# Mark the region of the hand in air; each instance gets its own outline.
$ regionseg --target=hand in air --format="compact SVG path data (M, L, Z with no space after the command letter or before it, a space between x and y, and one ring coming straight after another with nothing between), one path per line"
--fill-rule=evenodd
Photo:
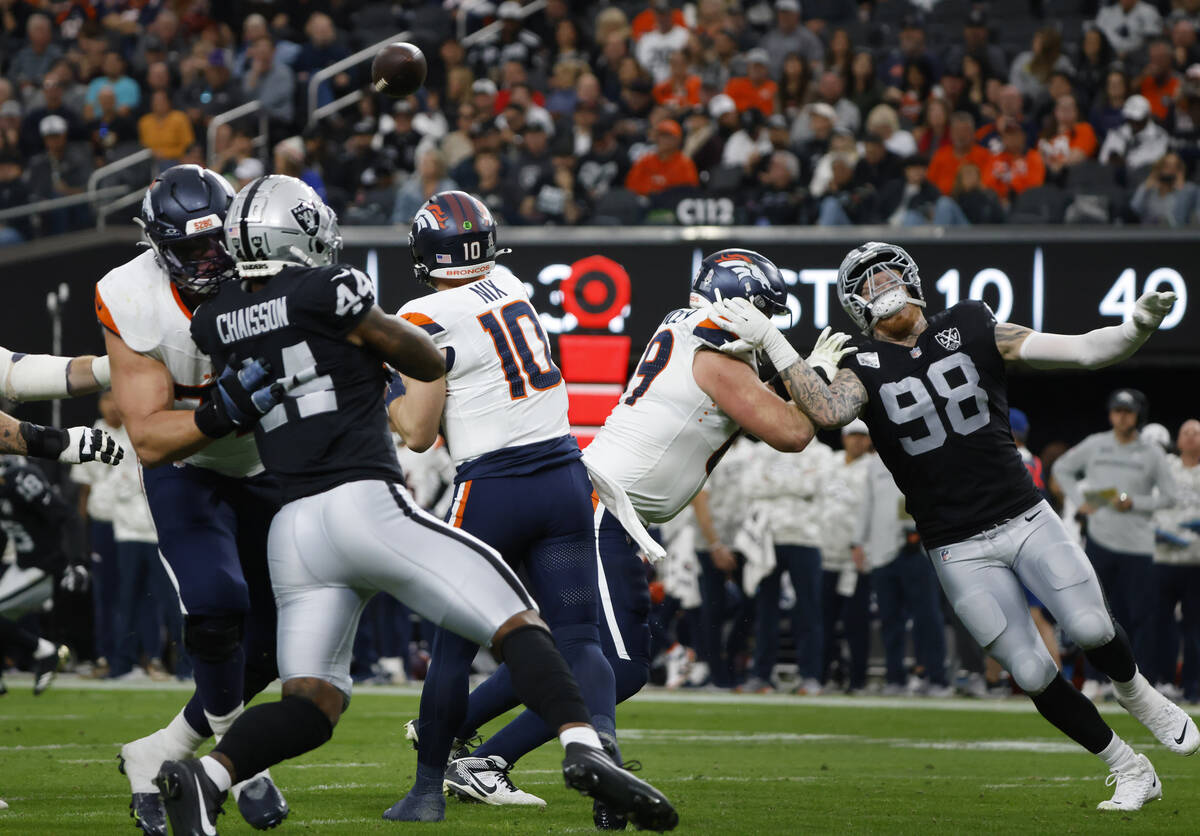
M839 364L842 358L857 351L857 347L844 345L851 338L848 334L837 332L831 333L831 328L827 326L821 333L814 345L813 349L806 361L810 367L823 372L828 382L832 381L837 372Z
M1177 297L1175 293L1169 291L1159 292L1155 291L1143 294L1136 302L1133 317L1135 323L1144 330L1156 330L1172 309Z
M100 429L79 426L67 428L68 442L58 457L58 461L72 464L96 461L113 466L119 464L125 454L121 445L107 433Z
M739 297L725 300L717 289L716 293L717 299L709 305L709 318L724 330L734 334L749 346L757 350L762 348L764 340L776 329L767 316L753 306L749 300Z

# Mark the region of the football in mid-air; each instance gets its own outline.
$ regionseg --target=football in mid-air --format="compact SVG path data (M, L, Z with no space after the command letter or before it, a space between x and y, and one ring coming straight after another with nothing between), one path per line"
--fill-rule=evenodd
M372 82L376 91L394 98L404 98L416 92L424 82L427 74L427 61L422 51L413 44L405 42L394 42L381 49L374 59L372 65Z

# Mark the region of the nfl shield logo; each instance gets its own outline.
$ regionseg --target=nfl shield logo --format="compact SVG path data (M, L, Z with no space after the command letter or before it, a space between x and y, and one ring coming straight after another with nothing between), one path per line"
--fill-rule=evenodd
M443 254L439 253L435 255L436 263L452 263L452 257L448 254Z
M945 562L949 560L951 555L950 551L947 549L942 549L940 553L941 561Z
M910 352L910 356L915 359L920 358L922 354L920 347L913 347Z
M942 347L949 351L956 351L961 345L961 338L959 330L955 327L944 330L935 335L935 338Z

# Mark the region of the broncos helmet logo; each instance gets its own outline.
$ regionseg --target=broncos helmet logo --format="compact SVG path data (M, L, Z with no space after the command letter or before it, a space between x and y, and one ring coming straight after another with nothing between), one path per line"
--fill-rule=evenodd
M745 256L739 254L723 257L717 261L736 275L750 298L755 298L761 293L770 294L772 290L770 283L758 265Z

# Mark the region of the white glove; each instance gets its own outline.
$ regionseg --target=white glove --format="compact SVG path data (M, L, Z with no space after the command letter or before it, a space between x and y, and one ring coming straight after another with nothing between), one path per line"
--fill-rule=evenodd
M850 339L850 335L839 332L830 333L832 329L828 326L823 330L815 343L812 351L806 359L807 364L812 368L823 372L827 381L831 383L837 372L840 360L845 356L857 352L857 347L850 346L846 348L845 343Z
M800 359L799 355L782 334L771 322L769 318L755 307L749 300L740 297L724 300L717 290L717 300L709 306L709 317L722 329L734 334L748 345L763 350L777 371L782 371L794 364Z
M124 451L121 445L103 430L87 427L72 427L67 429L68 442L58 458L59 461L72 464L95 461L114 466L120 463L124 455Z
M1170 312L1177 298L1174 292L1167 291L1165 292L1149 292L1143 295L1136 301L1133 320L1140 331L1152 331L1157 330L1163 320Z

